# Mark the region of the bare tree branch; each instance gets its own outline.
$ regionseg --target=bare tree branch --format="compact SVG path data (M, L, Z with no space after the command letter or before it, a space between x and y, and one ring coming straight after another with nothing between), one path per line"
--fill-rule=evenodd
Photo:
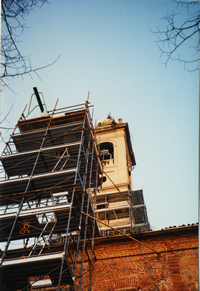
M40 79L39 75L37 75L37 71L41 70L53 65L53 64L57 62L60 57L60 55L56 60L49 64L35 69L28 69L26 66L26 70L24 67L24 71L20 72L16 73L18 74L13 73L15 74L2 75L0 78L3 79L4 77L8 78L13 77L11 78L18 76L22 76L28 74L35 73ZM2 80L2 83L6 86L8 87L6 83L5 84L4 80Z
M24 24L25 17L35 9L35 8L44 6L42 5L49 2L46 0L25 0L21 1L15 0L2 0L1 3L2 34L1 37L1 74L0 78L1 80L2 88L9 87L7 83L9 77L17 77L22 76L28 74L30 77L33 72L38 76L38 71L42 69L46 68L54 64L59 58L47 65L42 66L38 68L32 68L30 58L30 56L26 56L22 54L20 50L18 45L20 37L23 32L25 28L25 22Z
M163 29L158 28L155 32L158 38L157 43L158 47L161 52L161 58L165 57L165 66L170 61L168 60L177 61L183 63L185 68L189 71L194 71L198 69L199 60L200 30L200 0L187 1L177 0L172 1L177 3L177 9L187 9L188 17L186 20L180 23L179 14L176 14L173 12L162 18L166 24L165 28ZM193 51L187 58L183 55L182 48L186 46ZM193 41L195 43L192 47L188 45ZM198 55L198 57L194 56Z
M5 130L10 131L8 130L12 130L15 128L13 128L2 126L3 123L8 122L7 118L11 112L13 108L13 104L12 104L10 109L3 118L0 118L1 122L0 120L0 142L4 142L5 143L1 130ZM1 117L3 114L4 113L0 113Z

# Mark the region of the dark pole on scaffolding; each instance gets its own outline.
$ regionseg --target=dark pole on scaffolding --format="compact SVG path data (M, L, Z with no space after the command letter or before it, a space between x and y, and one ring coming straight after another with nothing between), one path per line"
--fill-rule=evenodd
M44 108L40 98L39 93L36 87L33 88L33 89L38 102L41 112L42 114L44 112Z

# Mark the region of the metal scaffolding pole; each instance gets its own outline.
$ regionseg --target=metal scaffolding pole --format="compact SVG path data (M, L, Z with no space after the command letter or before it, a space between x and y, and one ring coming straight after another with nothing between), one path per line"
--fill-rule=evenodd
M91 144L89 133L86 127L86 116L88 108L87 109L87 104L86 102L85 114L82 131L81 140L77 165L77 169L74 184L76 184L76 180L79 176L79 178L81 182L82 191L82 195L81 210L83 210L86 190L87 172L88 168L88 164L90 149L90 142ZM72 291L74 288L74 286L76 274L76 268L78 252L80 239L81 232L82 218L82 214L80 214L78 232L78 237L77 239L73 262L72 275L73 280L72 283ZM64 255L62 259L58 287L58 291L60 290L63 268L64 260L67 256L68 246L67 241L67 239L69 243L68 236L68 234L69 228L67 228L65 243L64 248ZM81 170L81 152L84 152L85 160L85 169L84 174L82 179L79 171ZM86 139L84 135L88 134L87 139L88 137L87 148L85 153L84 144L86 140ZM68 219L68 226L71 218L71 215L72 207L71 207ZM74 189L73 198L74 200L75 189L74 187ZM71 205L73 206L73 201L71 201Z
M82 282L83 270L83 266L85 254L86 241L87 231L88 220L88 216L86 216L86 218L84 234L83 250L82 257L81 271L80 282L80 291L81 289ZM94 149L92 145L92 150L90 166L89 184L89 190L88 188L89 193L88 193L87 210L86 209L88 215L89 210L91 190L90 188L91 184L92 174L93 159L93 155Z
M68 247L67 240L69 243L69 231L71 216L73 203L74 199L75 191L75 186L74 186L71 200L69 216L68 215L68 220L66 232L66 236L64 244L63 252L64 254L62 258L60 270L60 272L58 284L58 291L60 291L61 280L62 278L63 268L64 260L65 260L67 256ZM81 136L81 140L80 144L78 157L77 164L77 169L75 175L74 181L74 185L76 185L78 174L79 169L80 171L80 166L81 150L83 145L84 135L84 130L82 130ZM84 124L85 122L84 120L83 127L84 129Z
M95 228L95 220L92 220L92 248L91 257L90 274L90 280L89 291L91 291L92 281L92 277L93 265L94 249L94 244ZM97 197L96 192L98 181L98 169L97 167L95 184L94 191L94 210L96 207L96 201ZM96 211L94 211L94 218L96 215ZM96 261L96 256L95 259Z
M83 192L82 197L81 209L80 214L82 210L83 211L84 206L84 202L86 193L86 182L87 178L88 164L89 156L90 144L90 140L88 140L88 145L86 153L86 164L84 176L83 180L82 189ZM75 279L76 273L76 269L78 253L80 240L81 231L82 219L82 214L80 215L79 224L78 237L77 241L77 245L74 256L74 261L73 276Z

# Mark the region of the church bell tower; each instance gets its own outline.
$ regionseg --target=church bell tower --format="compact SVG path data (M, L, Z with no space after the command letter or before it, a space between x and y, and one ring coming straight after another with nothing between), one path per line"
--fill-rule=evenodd
M102 163L104 174L103 173L104 182L97 195L96 214L97 218L103 222L126 233L133 233L138 221L140 226L140 231L142 225L146 231L149 226L146 210L144 203L142 190L138 191L133 191L132 181L132 177L131 173L136 164L134 153L132 148L128 123L123 123L120 117L117 122L112 118L109 115L108 118L99 122L98 123L95 130L96 135L99 146L100 159ZM115 235L116 232L99 223L99 227L101 235ZM134 198L137 196L139 200ZM137 207L139 204L141 207Z

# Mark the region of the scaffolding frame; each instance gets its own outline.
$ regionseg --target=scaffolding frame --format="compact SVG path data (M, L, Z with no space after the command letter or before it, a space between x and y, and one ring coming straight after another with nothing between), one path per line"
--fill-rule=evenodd
M0 181L0 242L7 242L1 258L0 270L3 280L1 290L31 290L31 286L38 280L48 277L51 281L53 286L60 290L64 286L69 286L72 291L78 284L81 291L84 277L83 270L85 256L89 264L90 283L89 290L91 289L93 262L95 258L94 249L94 237L100 235L95 221L82 215L82 211L95 217L96 190L101 184L99 176L102 172L97 145L89 109L89 103L87 99L86 103L59 109L55 109L48 112L49 116L25 120L23 112L0 158L6 174L4 179ZM9 250L10 243L19 240L23 242L25 248ZM80 248L82 251L80 276L76 275L78 258L80 257ZM35 241L29 247L29 240ZM95 197L91 197L91 192L95 193ZM11 271L13 276L10 280Z
M138 233L136 232L146 231L150 230L150 226L147 214L146 206L144 202L143 190L138 190L130 191L130 188L126 191L120 191L116 184L112 180L104 170L103 172L105 175L111 182L116 189L116 192L100 193L97 197L96 208L97 206L96 213L97 217L100 221L104 222L104 226L101 226L101 223L97 223L99 228L101 236L109 236L118 235L118 232L114 229L121 229L125 234ZM109 220L117 222L114 224L110 224ZM127 222L122 221L120 224L120 219L125 219ZM111 226L109 228L107 224ZM114 206L113 204L118 204ZM100 209L97 207L100 206ZM109 207L106 206L109 205Z

